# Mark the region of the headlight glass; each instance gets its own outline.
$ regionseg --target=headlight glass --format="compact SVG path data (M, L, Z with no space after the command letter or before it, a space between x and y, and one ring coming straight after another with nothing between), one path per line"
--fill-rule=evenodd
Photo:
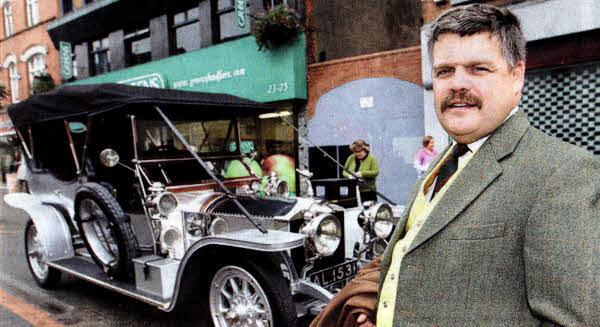
M166 216L167 216L175 210L178 205L178 202L174 194L167 192L165 192L158 196L157 201L157 206L160 214Z
M312 219L303 226L301 232L307 235L309 239L312 243L315 251L324 256L331 256L338 249L341 239L341 224L335 216L331 215L323 214Z
M373 224L372 229L376 236L382 238L386 238L390 235L393 230L394 225L393 222L393 214L392 210L390 206L386 204L381 204L377 211Z
M289 184L285 181L279 181L277 184L276 189L276 193L281 196L285 196L284 197L289 195L290 189Z

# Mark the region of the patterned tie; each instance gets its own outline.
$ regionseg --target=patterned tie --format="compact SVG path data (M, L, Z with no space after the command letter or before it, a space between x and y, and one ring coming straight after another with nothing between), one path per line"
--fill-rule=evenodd
M442 165L439 170L437 177L436 185L435 185L432 197L433 198L437 193L445 184L451 177L456 171L458 167L458 159L463 155L469 151L468 145L461 143L457 143L453 148L452 152L449 158Z

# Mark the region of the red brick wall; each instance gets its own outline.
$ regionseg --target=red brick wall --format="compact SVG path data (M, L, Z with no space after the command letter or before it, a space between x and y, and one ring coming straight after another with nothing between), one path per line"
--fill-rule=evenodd
M28 48L35 45L42 45L47 49L46 60L47 72L52 76L56 84L60 83L60 74L59 55L52 42L47 32L46 27L47 23L58 17L60 9L59 4L57 0L43 1L38 1L40 18L40 23L31 27L27 27L26 0L13 0L11 3L13 7L12 13L13 15L14 34L6 39L4 36L4 19L3 10L0 16L1 27L0 52L0 63L3 63L8 54L13 53L16 55L18 72L22 77L19 83L19 99L23 100L30 94L29 75L27 62L21 61L21 57ZM8 69L2 68L0 72L0 82L10 89L10 82Z
M363 78L388 76L395 77L422 85L421 72L421 50L419 46L408 48L388 51L372 54L336 60L308 65L308 110L309 120L313 115L316 102L326 92L340 85L350 81Z
M445 1L444 3L439 5L434 2L434 0L422 0L422 12L424 24L430 22L437 18L443 12L452 7L449 0ZM489 0L487 1L478 1L478 3L484 3L492 5L495 5L507 2L511 2L506 0Z

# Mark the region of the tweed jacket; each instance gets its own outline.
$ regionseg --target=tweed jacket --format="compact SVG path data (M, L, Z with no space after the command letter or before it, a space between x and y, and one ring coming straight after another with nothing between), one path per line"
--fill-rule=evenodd
M530 126L525 114L520 110L495 130L449 187L429 216L404 257L399 271L394 320L394 326L600 326L600 161L584 150L553 138ZM390 266L393 247L403 235L408 214L424 176L414 187L405 212L399 221L381 261L380 289ZM440 156L430 165L429 172L436 166Z

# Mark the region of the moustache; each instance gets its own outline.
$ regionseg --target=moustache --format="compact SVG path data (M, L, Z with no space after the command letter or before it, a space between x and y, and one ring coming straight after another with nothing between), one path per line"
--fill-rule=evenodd
M454 103L466 103L473 106L481 107L483 101L478 97L474 95L468 93L468 91L463 89L457 92L458 91L451 90L449 94L445 97L441 103L441 112L446 111L449 106Z

